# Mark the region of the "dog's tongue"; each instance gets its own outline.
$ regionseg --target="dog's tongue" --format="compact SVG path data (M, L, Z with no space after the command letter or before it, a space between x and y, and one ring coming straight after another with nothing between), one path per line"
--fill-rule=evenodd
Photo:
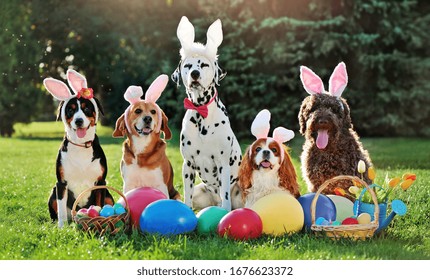
M271 165L271 163L267 161L264 161L259 164L264 168L269 168Z
M80 138L84 138L86 134L87 129L85 128L78 128L77 131L77 136Z
M328 130L326 130L320 129L322 130L318 130L318 135L316 140L316 144L319 149L325 149L328 143L328 138L329 138L328 134Z

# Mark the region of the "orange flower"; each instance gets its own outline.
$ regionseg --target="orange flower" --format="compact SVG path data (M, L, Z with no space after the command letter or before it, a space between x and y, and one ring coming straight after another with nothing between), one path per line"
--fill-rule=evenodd
M388 185L392 188L393 188L397 185L398 185L401 179L398 177L394 177L396 178L392 178L389 182Z
M334 190L335 194L341 196L345 196L346 193L345 190L344 190L341 188L335 188Z
M410 179L408 179L404 181L400 184L401 188L405 191L406 190L413 184L414 180Z
M373 181L374 181L375 177L376 177L376 173L374 168L372 166L368 168L368 178Z
M402 179L406 181L406 180L410 180L415 181L416 179L416 175L412 173L405 173L404 175L403 173Z

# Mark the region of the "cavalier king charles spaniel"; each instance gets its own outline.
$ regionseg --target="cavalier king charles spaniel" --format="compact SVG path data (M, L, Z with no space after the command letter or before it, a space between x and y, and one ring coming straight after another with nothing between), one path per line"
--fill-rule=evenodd
M262 110L256 117L252 123L251 130L252 134L257 138L247 149L244 155L239 171L239 185L241 189L245 207L250 207L259 199L276 191L282 190L288 192L296 198L300 197L299 187L297 180L296 172L288 152L288 148L283 143L291 140L294 136L294 132L279 126L273 132L273 137L268 137L268 133L270 128L270 112L267 110Z

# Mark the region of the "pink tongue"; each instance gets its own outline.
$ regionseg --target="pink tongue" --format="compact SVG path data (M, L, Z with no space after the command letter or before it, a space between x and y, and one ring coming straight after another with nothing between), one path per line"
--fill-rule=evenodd
M78 128L77 131L77 135L80 139L81 138L85 137L87 129L85 128Z
M264 166L262 167L267 168L271 166L271 163L267 161L263 161L262 163L261 161L261 166Z
M328 131L326 130L318 130L318 135L316 140L316 144L319 149L325 149L328 143Z

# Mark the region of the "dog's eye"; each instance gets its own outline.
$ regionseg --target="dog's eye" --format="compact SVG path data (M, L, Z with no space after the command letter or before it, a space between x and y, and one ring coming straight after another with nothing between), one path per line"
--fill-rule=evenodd
M151 110L151 112L150 110L151 114L155 115L156 114L156 110Z
M70 107L71 108L68 108L66 113L68 116L72 116L73 115L75 110L74 109Z
M91 114L91 110L87 107L83 109L84 114L88 115Z
M184 67L185 68L191 69L192 65L190 64L185 64Z
M257 147L256 150L257 154L260 150L261 151L262 148L261 147Z
M209 67L209 64L203 63L201 64L201 68L208 67Z
M142 111L141 109L137 109L133 112L135 112L135 114L139 114L143 112Z
M274 154L275 152L276 154L277 150L276 148L272 148L271 150Z

